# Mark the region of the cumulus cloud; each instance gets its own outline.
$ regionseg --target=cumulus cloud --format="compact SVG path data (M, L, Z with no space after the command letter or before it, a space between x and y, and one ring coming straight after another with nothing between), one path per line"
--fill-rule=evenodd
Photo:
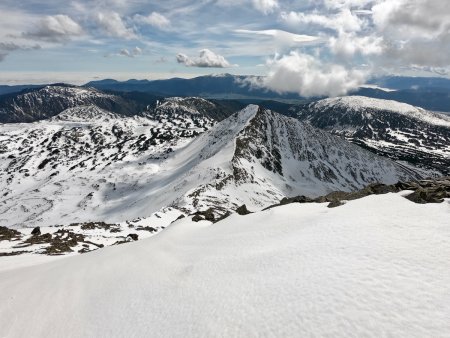
M96 21L100 29L108 36L126 39L133 39L137 37L132 28L128 28L125 24L120 16L117 12L110 12L106 13L98 13L96 17Z
M259 11L265 14L268 14L274 12L279 6L278 1L276 0L252 0L253 6Z
M147 24L157 28L163 30L170 28L171 24L169 19L163 15L159 13L155 12L152 12L151 14L147 16L143 16L138 14L134 16L135 21L142 24Z
M397 63L404 65L431 67L443 67L450 66L450 32L450 13L447 3L439 0L384 0L373 6L372 10L374 23L378 33L382 35L388 43L385 54L386 58L386 62Z
M73 38L81 36L83 34L83 30L80 25L67 15L58 14L60 15L48 16L41 19L34 28L34 29L23 34L24 37L28 38L37 39L49 42L64 42L68 41Z
M438 0L384 0L375 5L372 9L374 22L378 28L392 32L393 29L396 34L407 35L419 35L422 37L427 37L439 35L445 31L449 32L450 14L448 7L448 3Z
M333 62L341 62L347 66L353 61L372 64L393 69L405 68L426 70L438 74L445 74L450 64L450 14L447 3L440 0L321 0L322 5L317 6L315 10L298 12L294 11L280 13L280 21L298 30L307 30L315 29L318 35L328 42L320 47L324 51L323 55L331 55L337 57Z
M124 56L132 58L137 56L142 55L142 51L141 48L137 47L134 47L131 51L127 49L124 49L120 50L119 54L120 56Z
M342 57L351 57L357 54L366 56L371 55L381 55L385 49L383 37L377 36L375 35L359 36L353 33L346 33L342 32L336 37L330 37L329 42L329 46L332 53Z
M304 54L297 51L294 51L281 57L277 56L266 63L269 68L268 76L257 79L253 78L249 80L253 85L270 89L280 93L285 93L289 92L298 94L305 97L320 96L334 96L345 95L350 91L357 88L365 82L367 74L363 71L345 68L343 65L322 62L318 59L310 55Z
M222 56L215 53L208 49L204 49L200 51L200 52L198 57L192 58L184 54L180 53L176 55L177 62L183 64L188 67L202 67L219 68L223 68L232 67L232 65Z

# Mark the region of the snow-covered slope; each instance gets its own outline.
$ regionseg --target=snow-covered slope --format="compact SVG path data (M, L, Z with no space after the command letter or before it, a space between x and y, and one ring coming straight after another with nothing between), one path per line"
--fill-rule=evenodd
M139 217L146 217L162 208L170 206L179 208L186 213L213 208L217 214L225 214L245 203L249 208L258 209L276 203L283 197L299 195L318 196L334 190L350 190L360 188L372 182L394 183L400 180L408 181L419 177L414 172L328 134L305 125L295 120L255 106L249 107L213 126L214 121L200 114L177 113L173 111L154 116L119 118L93 107L80 107L69 110L50 120L29 124L8 124L0 127L1 166L0 179L2 194L0 205L0 226L21 227L95 221L122 222Z
M0 259L0 334L7 337L122 337L126 336L179 337L217 336L238 337L274 336L293 337L363 337L447 337L450 332L450 217L450 203L417 205L397 194L388 194L351 201L342 207L330 209L324 204L292 204L245 216L234 215L215 224L204 221L195 223L189 218L176 222L157 236L132 244L107 248L76 257L70 257L39 265L17 268L9 262L19 256Z
M134 105L117 95L107 94L92 88L88 88L64 85L51 85L39 89L35 89L27 92L0 98L0 122L31 122L48 118L56 115L67 109L79 106L94 105L105 110L112 111L125 115L131 115L136 112Z
M177 148L182 148L198 135L212 126L214 121L201 115L190 115L183 112L170 114L159 113L146 117L118 117L95 106L82 106L67 110L52 119L33 123L13 124L0 125L0 224L6 226L16 226L51 225L91 220L95 221L108 219L109 212L126 216L123 221L149 215L159 208L140 214L128 213L120 206L123 198L130 198L129 194L140 190L145 183L148 177L152 177L160 170L160 166Z
M224 146L223 129L229 130L221 124L215 126L217 136L211 132L204 135L213 139L212 143L220 141L218 149L224 149L205 163L212 163L214 180L210 181L191 192L188 196L189 204L205 208L212 203L234 209L243 203L252 208L265 207L286 196L304 195L317 196L333 191L340 190L348 191L357 189L374 182L392 183L402 180L410 180L418 177L415 173L398 165L391 161L374 155L337 137L311 127L291 118L251 105L248 109L253 109L253 114L243 120L245 124L241 126L241 131Z
M350 96L322 100L309 104L294 108L295 112L300 120L309 122L313 126L344 137L348 140L364 147L376 153L426 169L429 174L437 173L450 174L450 120L448 116L431 112L399 102L358 96Z

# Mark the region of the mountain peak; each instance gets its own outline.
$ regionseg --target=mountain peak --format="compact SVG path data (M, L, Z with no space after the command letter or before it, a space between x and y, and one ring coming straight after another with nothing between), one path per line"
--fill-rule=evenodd
M379 99L362 96L347 96L345 97L340 97L324 99L310 104L310 107L316 110L325 110L332 107L337 108L344 109L346 113L350 112L357 113L365 113L367 118L375 118L377 117L376 113L381 111L405 116L431 124L450 127L450 117L440 114L430 112L422 108L417 107L401 102L390 100ZM369 113L375 113L373 116Z
M450 117L406 104L394 101L377 99L359 96L350 96L322 100L308 104L298 106L292 110L299 119L307 122L313 126L327 131L345 138L349 141L370 150L375 153L392 159L413 167L421 166L429 177L442 174L449 174L450 163L449 159L450 129Z

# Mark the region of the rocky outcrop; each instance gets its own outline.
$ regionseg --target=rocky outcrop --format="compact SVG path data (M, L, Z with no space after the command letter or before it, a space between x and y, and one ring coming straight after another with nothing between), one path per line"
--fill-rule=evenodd
M414 191L404 197L415 203L425 204L426 203L442 203L445 198L450 198L450 176L436 179L432 179L407 182L400 182L391 185L381 184L372 184L360 190L353 192L336 191L316 198L311 198L304 196L299 196L282 199L279 204L273 205L266 209L278 206L294 203L324 203L329 202L328 208L337 207L344 204L347 201L358 199L371 195L377 195L389 193L394 193L407 190Z

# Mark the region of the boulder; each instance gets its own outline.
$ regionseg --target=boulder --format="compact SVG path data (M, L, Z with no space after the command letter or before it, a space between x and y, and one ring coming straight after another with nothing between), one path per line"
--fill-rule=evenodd
M238 213L240 215L247 215L251 213L247 208L245 204L244 204L236 209L236 213Z
M138 234L132 233L131 233L127 235L127 239L129 238L134 241L138 241L138 236L139 238Z
M32 230L31 235L35 236L36 235L41 235L40 227L36 227Z

